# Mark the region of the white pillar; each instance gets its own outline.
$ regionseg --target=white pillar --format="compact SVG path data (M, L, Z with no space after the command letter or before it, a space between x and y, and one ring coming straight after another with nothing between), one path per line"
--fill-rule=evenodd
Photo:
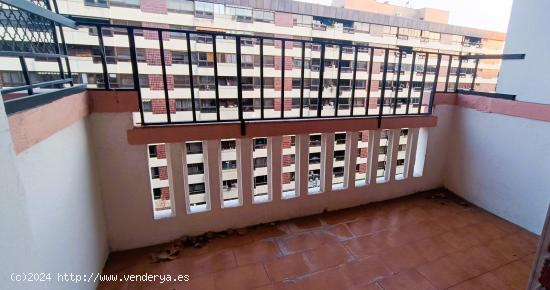
M380 143L380 132L382 131L376 130L369 130L368 135L369 133L368 146L367 166L367 170L366 183L369 184L374 184L376 183L378 163Z
M389 131L389 142L387 148L387 158L388 162L386 162L386 167L384 177L385 181L391 181L395 180L396 171L398 155L398 151L400 135L401 129L393 129Z
M413 171L416 158L416 154L418 137L419 129L417 128L409 128L407 140L407 145L405 161L403 178L407 178L412 176Z
M355 180L356 170L357 156L358 132L346 132L346 152L344 170L344 188L351 188L355 187Z

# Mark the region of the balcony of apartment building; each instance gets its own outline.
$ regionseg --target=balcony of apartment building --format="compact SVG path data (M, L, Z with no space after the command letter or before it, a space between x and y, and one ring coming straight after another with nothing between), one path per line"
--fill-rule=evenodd
M515 2L505 54L453 54L408 47L363 46L336 40L306 40L78 21L59 15L55 1L0 1L2 20L1 58L4 68L0 117L2 205L2 288L101 289L539 289L549 288L548 231L544 226L549 199L547 174L550 163L547 154L550 108L541 87L545 43L522 40L533 19L544 23L541 6ZM76 39L95 48L92 54L81 54L66 47Z

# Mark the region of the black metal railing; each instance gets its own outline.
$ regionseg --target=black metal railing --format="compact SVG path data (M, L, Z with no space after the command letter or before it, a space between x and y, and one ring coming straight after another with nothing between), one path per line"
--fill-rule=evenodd
M19 0L0 0L0 56L9 59L18 59L21 69L16 75L25 81L21 84L14 86L8 86L4 83L0 89L0 93L4 99L6 112L10 114L37 106L74 93L85 88L81 87L74 87L67 48L62 27L77 28L75 22L58 14L58 8L55 0L35 0L31 1ZM58 67L57 77L53 74L34 74L29 70L27 62L29 58L37 60L42 59L55 59ZM71 87L63 91L66 85Z

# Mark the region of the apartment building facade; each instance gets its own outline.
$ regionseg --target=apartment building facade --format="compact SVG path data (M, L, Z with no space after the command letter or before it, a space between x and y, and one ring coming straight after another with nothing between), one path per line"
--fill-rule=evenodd
M444 77L435 78L437 53L448 53L449 57L441 60L440 74L458 78L458 88L495 91L499 61L483 60L477 63L452 57L462 54L501 54L504 42L504 34L447 25L440 14L436 23L413 18L411 13L388 16L359 10L347 1L341 8L289 1L221 1L211 2L175 0L58 0L59 12L87 21L108 23L121 26L99 31L93 24L65 34L71 62L72 75L77 83L85 83L91 88L131 88L134 84L131 69L128 31L124 26L133 26L138 64L144 118L149 122L178 121L197 120L232 120L237 118L237 49L241 49L242 97L245 118L315 116L320 109L322 116L376 114L380 107L398 114L414 110L425 113L427 106L422 101L422 96L443 88ZM270 186L268 146L283 146L282 192L284 197L293 198L295 188L296 156L295 136L284 136L279 144L268 144L268 138L255 138L253 144L254 201L261 202L269 199ZM360 133L357 144L351 144L344 134L334 134L333 188L344 187L344 166L356 166L356 183L366 182L369 132ZM186 147L187 185L193 211L200 211L206 203L207 175L204 170L203 142L187 142ZM165 144L151 144L148 151L154 209L159 212L171 208ZM223 191L224 206L231 206L240 194L237 158L238 140L221 140L221 186ZM309 191L313 193L321 191L319 179L326 160L321 160L321 134L313 134L309 141ZM35 59L27 64L40 80L58 68L56 63L46 59ZM384 177L390 137L385 130L380 139L379 155L377 177ZM403 172L408 133L405 128L395 140L399 141L397 176ZM3 84L22 82L20 76L7 70L2 75ZM356 164L344 164L345 149L357 151ZM334 45L320 46L315 40L333 41ZM382 94L392 97L380 104ZM104 41L105 51L100 51L99 41ZM167 31L157 32L146 28L161 28ZM222 32L226 34L213 36L208 32ZM109 73L103 75L103 64ZM107 63L102 64L102 52ZM134 121L139 124L138 112ZM396 48L398 52L383 49ZM319 99L319 86L323 89ZM196 90L191 92L191 82ZM221 109L216 111L216 101Z

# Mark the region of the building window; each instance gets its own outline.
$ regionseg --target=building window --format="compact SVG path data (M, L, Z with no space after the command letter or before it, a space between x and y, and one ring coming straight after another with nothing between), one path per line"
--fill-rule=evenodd
M194 164L188 164L188 175L204 174L204 165L201 163L198 163Z
M84 3L87 6L106 7L109 7L109 1L107 0L85 0Z
M203 153L202 146L202 142L187 142L186 144L186 148L187 154L201 154Z
M253 15L254 21L270 23L274 23L274 13L269 11L261 10L256 10L256 8L253 12Z
M243 7L226 6L225 12L232 17L232 19L238 22L248 22L248 23L252 22L252 18L253 12L252 14L252 9Z
M159 168L157 167L151 167L151 178L154 179L158 179L159 177Z
M268 181L268 179L267 175L263 175L259 176L255 176L254 178L255 186L267 185Z
M157 146L155 145L149 145L148 148L149 157L152 158L156 158L157 156Z
M191 111L192 109L192 102L191 100L183 99L176 99L175 101L176 111Z
M149 100L145 101L142 102L142 107L144 112L151 112L152 110L152 102Z
M196 17L207 18L213 18L214 16L214 4L210 3L195 1L195 15Z
M233 140L222 140L221 143L221 149L224 150L235 150L236 148L236 142Z
M253 160L254 165L254 169L267 167L267 157L257 157L259 158L254 158L254 162Z
M193 5L193 1L179 0L168 0L167 5L168 11L172 12L179 13L193 14L194 10Z
M189 187L189 193L190 195L197 194L205 193L205 184L203 183L197 183L195 184L190 184Z

